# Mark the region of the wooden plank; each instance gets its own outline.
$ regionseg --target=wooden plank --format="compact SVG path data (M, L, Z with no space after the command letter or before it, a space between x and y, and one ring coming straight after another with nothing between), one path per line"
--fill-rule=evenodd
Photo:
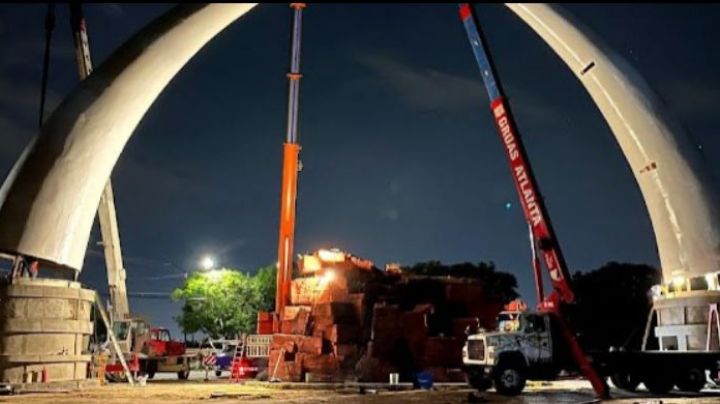
M297 351L297 335L289 334L274 334L273 339L271 345L271 352L277 350L282 350L288 353L293 353Z
M302 368L304 371L308 371L316 373L321 373L326 374L340 371L338 359L333 355L311 354L300 354L302 358Z
M322 338L315 337L309 336L305 336L298 339L297 343L298 347L298 352L306 354L314 354L318 355L322 354L323 342Z
M334 343L339 344L354 343L360 341L360 334L361 330L359 326L354 324L334 324L330 329L329 335L324 337Z
M422 359L423 365L441 367L445 366L454 367L458 367L462 365L462 341L451 337L430 337L426 340Z
M283 315L282 320L294 320L299 316L301 312L305 311L309 313L311 310L311 305L289 305L285 306Z
M453 320L452 331L451 335L456 338L460 339L464 341L466 338L466 329L470 328L471 332L476 332L479 327L479 323L477 318L455 318Z
M357 324L358 320L356 316L355 309L352 303L344 302L323 302L315 305L312 313L315 318L320 319L320 318L331 319L333 323L352 323Z

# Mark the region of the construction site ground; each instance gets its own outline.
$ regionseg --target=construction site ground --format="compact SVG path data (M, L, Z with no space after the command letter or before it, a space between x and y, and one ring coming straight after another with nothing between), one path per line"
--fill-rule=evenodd
M329 387L325 385L281 384L271 384L252 382L243 384L231 383L226 379L211 378L208 382L203 381L204 372L193 372L189 381L179 382L171 375L159 375L157 380L148 381L146 385L132 387L125 384L113 384L95 387L87 387L80 390L53 390L42 392L0 397L0 403L76 404L87 403L116 403L120 404L141 403L145 404L160 403L233 403L237 402L268 403L411 403L445 404L467 403L471 390L461 385L440 385L431 391L403 389L392 392L382 385L354 385ZM568 380L550 383L531 383L522 396L511 398L500 396L491 391L473 397L473 402L494 403L581 403L594 401L594 396L589 384L583 381ZM720 399L720 391L707 390L687 398L673 393L663 397L653 396L644 391L632 394L613 389L613 403L664 403L717 403ZM360 392L360 386L365 388L364 394Z

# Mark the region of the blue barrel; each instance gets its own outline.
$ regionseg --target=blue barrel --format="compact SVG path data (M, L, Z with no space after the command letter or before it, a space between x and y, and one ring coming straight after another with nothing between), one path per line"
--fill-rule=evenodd
M416 378L417 384L419 388L427 390L431 389L433 385L433 378L431 373L424 371L426 372L421 372L417 373Z

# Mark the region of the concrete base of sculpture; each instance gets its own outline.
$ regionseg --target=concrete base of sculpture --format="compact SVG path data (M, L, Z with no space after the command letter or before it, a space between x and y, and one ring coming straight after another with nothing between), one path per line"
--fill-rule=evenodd
M92 356L88 352L90 336L93 332L93 322L89 319L95 294L92 290L84 289L76 282L46 279L19 279L10 285L6 283L0 286L1 313L0 318L0 382L12 384L73 381L86 379L88 366Z
M675 296L658 299L654 301L653 309L657 315L657 325L654 330L654 335L658 340L660 350L679 351L705 351L707 346L708 328L708 312L711 304L720 304L720 291L698 291L684 292ZM717 333L713 333L709 350L720 351Z

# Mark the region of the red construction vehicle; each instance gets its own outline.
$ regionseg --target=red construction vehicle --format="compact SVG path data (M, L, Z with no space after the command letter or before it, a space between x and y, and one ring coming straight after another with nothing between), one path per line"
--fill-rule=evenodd
M599 399L609 396L605 378L609 376L616 387L632 391L642 382L649 391L656 394L665 394L676 385L680 391L697 392L705 386L707 371L714 380L720 380L720 352L710 350L712 333L708 332L706 351L689 351L651 350L646 349L653 316L651 311L647 321L642 349L637 351L618 349L605 352L584 352L564 318L563 307L575 301L568 270L537 183L506 99L472 8L469 4L460 4L460 15L469 39L489 97L491 110L510 165L511 172L530 231L538 306L535 312L519 309L502 311L498 318L499 330L469 335L463 350L463 362L469 384L479 389L486 389L493 385L500 394L519 394L524 388L526 379L554 380L562 370L581 372L591 383ZM554 290L545 297L539 256L542 256ZM711 316L708 321L709 330L713 321ZM720 321L716 317L717 327L720 331Z
M197 355L188 353L184 342L172 340L169 330L165 328L151 327L142 319L126 319L114 321L113 328L121 352L129 364L130 371L139 375L145 375L149 378L153 378L156 373L176 373L180 381L188 378L191 369L195 366L198 359ZM111 379L124 380L124 370L114 353L108 362L106 373Z
M152 357L173 356L178 356L186 354L186 346L184 342L176 341L172 340L169 329L155 327L150 329L150 339L146 342L147 354Z

